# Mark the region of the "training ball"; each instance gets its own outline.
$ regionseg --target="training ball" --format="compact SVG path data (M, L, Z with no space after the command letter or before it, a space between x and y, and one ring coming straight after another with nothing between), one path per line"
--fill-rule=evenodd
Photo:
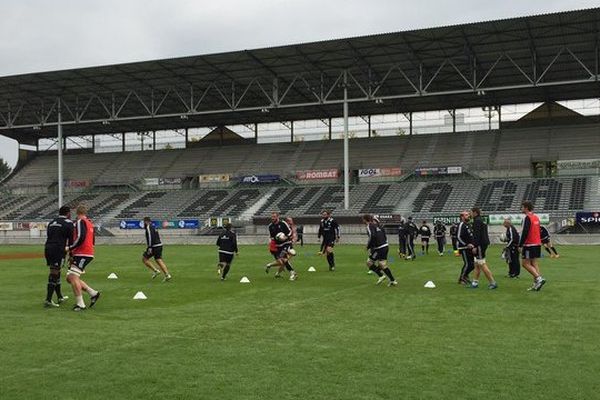
M282 232L281 232L276 235L276 239L281 242L285 241L287 238L287 236Z
M289 249L288 252L291 256L295 256L296 255L296 251L293 249Z

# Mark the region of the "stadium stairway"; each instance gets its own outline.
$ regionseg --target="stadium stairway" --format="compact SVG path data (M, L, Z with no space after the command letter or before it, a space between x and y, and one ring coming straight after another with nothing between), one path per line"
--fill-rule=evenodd
M117 217L121 212L144 196L147 192L142 192L137 195L132 196L126 201L122 203L117 207L108 212L101 217L97 222L104 224L109 222Z
M584 209L588 211L600 211L600 177L594 177L589 180L589 190L586 197L585 205Z
M427 184L426 182L417 182L415 187L399 202L394 212L395 213L403 216L407 216L412 214L413 204L418 196L422 190Z
M254 215L257 214L260 209L265 205L275 192L278 188L273 187L259 199L250 207L244 211L239 215L239 220L244 221L251 221Z

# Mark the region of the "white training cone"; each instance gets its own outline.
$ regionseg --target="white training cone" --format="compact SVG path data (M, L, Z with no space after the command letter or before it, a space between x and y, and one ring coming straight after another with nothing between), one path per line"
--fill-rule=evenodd
M133 299L136 300L143 300L147 299L146 295L143 292L139 291L134 295Z
M316 269L312 266L308 268L308 272L316 272Z
M428 281L424 286L425 288L429 288L431 289L436 288L436 286L433 281Z
M240 283L250 283L250 280L245 276L241 278Z
M109 274L107 278L108 279L112 279L110 280L117 279L118 279L118 277L114 272L110 274Z

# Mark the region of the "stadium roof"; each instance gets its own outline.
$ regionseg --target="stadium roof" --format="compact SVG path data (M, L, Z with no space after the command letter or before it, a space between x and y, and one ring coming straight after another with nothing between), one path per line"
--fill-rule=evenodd
M65 136L170 129L338 117L342 116L344 84L346 78L350 115L367 115L598 97L600 8L360 37L252 50L4 77L0 78L0 134L12 137L23 143L34 143L38 138L55 137L60 103Z

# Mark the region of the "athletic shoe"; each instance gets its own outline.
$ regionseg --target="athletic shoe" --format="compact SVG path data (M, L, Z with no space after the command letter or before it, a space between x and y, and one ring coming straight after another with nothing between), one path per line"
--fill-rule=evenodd
M62 297L58 299L58 303L60 304L64 302L70 298L67 296L62 296Z
M546 282L546 280L542 278L540 280L536 281L536 282L533 287L534 290L536 291L540 291Z
M265 273L268 274L270 270L271 266L267 264L265 269Z
M467 285L466 288L471 289L478 289L479 286L478 283L475 283L471 282L471 284Z
M560 258L560 256L561 255L557 254L556 253L555 258L559 259L557 258Z
M390 287L397 286L398 284L398 282L394 280L395 281L392 281L388 283L388 287Z
M277 278L282 278L281 272L279 270L275 273L274 277Z
M440 252L439 255L440 256L444 256L444 253Z
M407 260L411 260L413 257L409 255L410 256L406 256L405 259Z
M493 290L498 288L498 287L497 283L493 283L488 285L488 289Z
M60 307L59 304L55 303L52 301L46 301L48 300L44 301L44 307L47 308L55 308Z
M289 280L291 281L295 281L297 278L297 273L294 271L292 271L290 275L290 276Z
M72 310L76 312L84 311L87 308L85 307L81 307L77 304L73 306Z
M379 277L376 283L376 285L379 285L385 281L387 277L385 276L387 275L381 275L383 276Z
M373 271L372 270L368 270L367 273L367 274L372 275L373 273Z
M535 284L533 285L529 288L528 287L527 291L536 291L535 286Z
M162 282L169 282L172 278L173 277L169 274L170 275L166 275Z
M88 307L92 308L101 296L101 292L98 291L96 295L91 297L90 298L90 306Z
M160 275L160 271L159 270L155 270L152 275L152 279L154 279L158 276Z
M333 272L334 270L335 272L335 266L331 267L329 267L329 271Z
M226 280L226 278L222 277L220 279L222 282Z
M459 277L458 283L464 285L469 286L471 285L471 281L467 278L461 277L460 279Z

